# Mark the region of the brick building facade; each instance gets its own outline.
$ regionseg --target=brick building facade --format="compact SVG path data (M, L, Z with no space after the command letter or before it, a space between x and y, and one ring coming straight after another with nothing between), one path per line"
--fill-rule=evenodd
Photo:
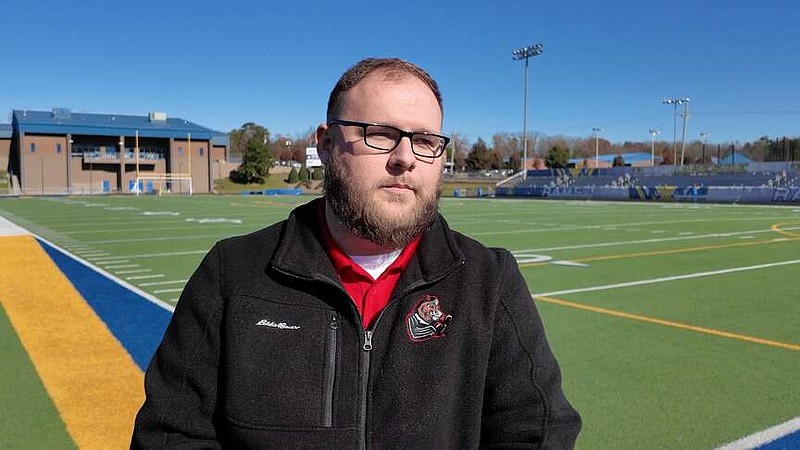
M146 116L76 113L59 107L49 111L13 110L10 138L4 139L0 135L0 161L7 167L12 192L28 195L99 193L128 193L136 191L136 177L163 178L191 177L192 191L196 193L212 193L214 177L229 167L229 143L227 135L179 118L167 118L165 113L151 113ZM139 188L143 193L160 188L159 183L140 181ZM166 188L187 189L188 183L168 183ZM3 142L7 142L6 158L3 162Z

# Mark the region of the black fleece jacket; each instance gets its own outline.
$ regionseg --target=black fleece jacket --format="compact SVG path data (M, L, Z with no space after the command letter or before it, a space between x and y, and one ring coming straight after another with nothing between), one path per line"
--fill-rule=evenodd
M424 236L415 255L400 278L391 299L370 330L364 331L355 306L342 286L323 247L316 215L318 199L295 209L286 220L250 235L222 240L209 252L184 289L162 343L145 373L146 400L136 418L131 447L148 449L277 448L461 449L476 448L572 448L582 421L562 393L559 368L546 340L540 318L514 259L506 250L490 249L450 229L441 216Z

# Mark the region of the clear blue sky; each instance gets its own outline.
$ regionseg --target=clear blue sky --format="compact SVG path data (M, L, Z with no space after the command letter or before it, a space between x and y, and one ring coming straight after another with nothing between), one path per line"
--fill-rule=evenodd
M430 71L440 84L445 102L445 132L462 132L472 141L498 132L522 132L524 62L511 60L513 49L542 42L545 54L531 60L528 129L549 135L590 136L592 127L604 128L603 136L615 143L631 139L649 142L648 128L660 128L664 141L673 139L673 106L660 104L663 97L691 97L687 139L697 139L701 131L710 133L709 142L748 141L764 136L800 136L800 8L796 0L672 0L667 2L631 1L432 1L410 0L382 3L367 1L194 1L68 2L47 0L6 2L0 21L4 41L0 51L0 114L16 109L46 110L66 106L76 111L143 115L151 111L162 111L224 132L253 120L276 134L300 135L324 120L327 95L340 74L359 59L370 56L394 56L412 60Z

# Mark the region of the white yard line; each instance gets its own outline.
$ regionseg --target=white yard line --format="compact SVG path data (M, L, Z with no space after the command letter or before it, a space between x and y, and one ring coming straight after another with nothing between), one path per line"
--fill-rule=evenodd
M113 281L139 295L143 298L160 307L170 312L174 311L174 305L168 303L161 300L131 284L121 279L99 267L65 250L51 242L37 235L34 236L46 243L61 253L101 275Z
M99 265L114 264L118 264L130 262L126 259L119 259L124 257L116 256L115 257L105 258L86 258Z
M534 294L534 297L539 296L555 296L569 294L589 292L613 289L652 284L688 279L698 278L717 275L739 272L796 264L800 264L800 259L764 264L726 269L714 271L701 272L689 274L643 280L582 288Z
M168 281L152 282L142 283L137 286L141 287L154 286L159 285L174 284L181 283L185 283L189 280L172 280Z
M582 230L601 230L607 227L612 226L616 228L625 228L633 226L643 227L650 226L662 226L668 224L681 224L702 223L730 221L740 222L747 221L782 220L788 220L786 216L777 216L775 217L735 217L715 219L698 219L667 221L660 221L642 222L596 225L588 225L568 227L539 228L531 227L522 229L501 231L493 231L466 233L470 236L488 236L546 232L556 232Z
M114 273L118 275L127 274L142 273L151 271L151 269L142 268L142 269L129 270L123 271L117 271Z
M75 253L83 257L92 257L108 256L110 255L106 252L102 251L94 251L90 252L84 251L75 251Z
M540 252L562 250L570 250L590 248L607 247L626 245L641 244L658 243L674 241L690 240L712 238L739 236L744 236L761 233L775 233L775 231L768 229L762 229L758 230L726 233L715 233L700 235L684 236L663 238L623 241L610 242L553 247L519 250L512 251L512 253L533 252ZM784 231L798 230L800 227L783 228Z
M134 280L145 279L160 278L166 276L163 274L153 274L149 275L144 275L138 276L126 277L126 280Z
M91 234L96 233L107 233L109 228L104 228L102 229L83 229L71 231L61 231L60 234L69 235ZM180 230L185 231L186 227L185 223L180 227L157 227L147 228L147 232L151 233L163 231L167 231ZM240 227L244 226L243 224L225 223L216 224L216 226L221 227L223 226L228 227Z
M105 265L104 268L107 269L120 269L137 267L140 265L136 264L124 264L120 265ZM121 272L117 272L115 273L119 273Z
M127 243L140 242L163 241L189 240L200 239L219 239L222 237L218 234L213 235L197 235L183 236L161 237L132 238L126 239L105 240L93 241L88 241L88 243L93 245Z
M157 290L153 291L154 294L171 293L178 292L182 292L183 290L183 288L178 288L174 289L167 289Z
M800 416L783 423L745 437L736 441L717 448L716 450L739 450L759 448L759 447L800 430Z
M192 255L205 254L210 250L192 250L194 251L173 252L157 253L134 255L126 255L126 258L157 258L161 257L182 256Z

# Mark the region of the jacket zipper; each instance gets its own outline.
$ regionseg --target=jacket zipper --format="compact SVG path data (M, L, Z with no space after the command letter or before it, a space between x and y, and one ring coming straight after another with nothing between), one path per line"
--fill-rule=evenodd
M370 358L373 347L372 343L373 333L385 311L397 302L390 300L385 309L381 310L370 329L364 331L363 355L361 368L362 372L362 390L359 432L360 434L359 449L364 450L367 448L367 408L368 392L370 369ZM425 285L432 284L448 275L454 268L431 280L414 282L401 291L391 296L399 298ZM463 265L465 261L461 259L458 265ZM354 310L356 305L353 305Z
M359 429L360 433L360 440L359 449L366 449L367 445L366 431L367 413L367 394L369 382L370 364L370 359L372 347L372 340L373 330L366 330L364 334L364 341L363 348L364 354L362 360L362 391L361 402L360 421L361 421Z
M359 442L358 449L365 450L367 447L367 434L366 430L367 420L367 392L369 384L370 355L373 347L372 343L373 331L376 327L386 309L385 307L379 314L375 321L370 329L364 332L363 356L361 366L361 392L362 390L361 400L359 432ZM424 281L418 281L409 285L402 292L396 293L391 297L401 297L422 286L435 283L446 276L455 269L455 264L454 266L436 278ZM349 300L349 294L340 286L334 281L326 277L319 276L310 278L333 286L343 293ZM360 315L354 303L350 301L350 307L360 323ZM304 279L293 273L276 268L277 270L298 279ZM464 265L465 259L460 259L457 265ZM390 300L387 308L396 303ZM331 397L333 387L331 383ZM331 414L332 412L332 399L331 401Z
M335 311L331 312L328 326L325 353L325 365L323 389L323 410L322 427L332 427L333 415L333 407L334 387L338 347L338 330L339 326Z

